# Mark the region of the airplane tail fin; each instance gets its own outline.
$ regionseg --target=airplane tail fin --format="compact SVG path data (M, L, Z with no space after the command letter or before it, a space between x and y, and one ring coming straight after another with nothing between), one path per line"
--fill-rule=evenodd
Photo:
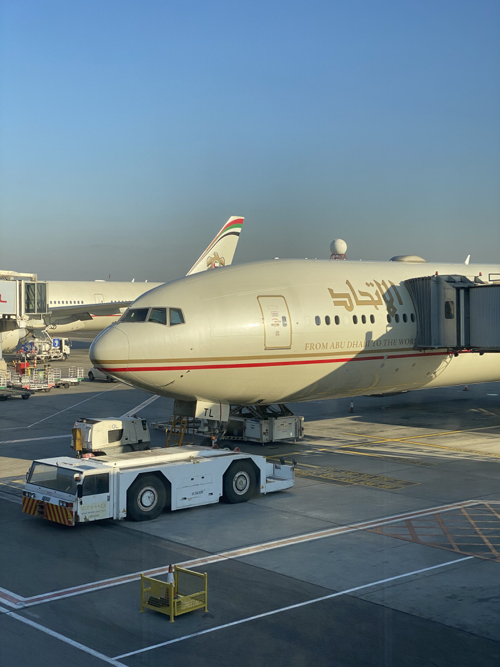
M230 265L232 262L241 231L244 218L237 216L232 216L219 232L187 274L190 275L213 268Z

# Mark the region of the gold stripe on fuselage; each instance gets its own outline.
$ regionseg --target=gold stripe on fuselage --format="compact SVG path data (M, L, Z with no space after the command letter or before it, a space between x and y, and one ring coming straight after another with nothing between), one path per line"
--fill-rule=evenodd
M430 353L412 348L379 348L374 350L334 352L325 352L310 354L285 354L277 356L254 355L248 356L215 357L166 359L136 359L114 360L99 360L99 365L112 364L132 364L143 363L147 364L172 363L202 363L252 361L268 361L273 362L290 359L315 359L337 357L350 357L354 358L362 355L371 357L374 356L380 357L381 356L405 353L411 353L420 356L428 356L437 354L448 355L446 348L434 350Z

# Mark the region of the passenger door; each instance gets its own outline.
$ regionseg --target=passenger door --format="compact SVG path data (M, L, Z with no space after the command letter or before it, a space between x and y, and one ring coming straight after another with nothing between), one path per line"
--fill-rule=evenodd
M291 320L285 297L276 295L278 296L259 296L258 299L262 314L264 327L264 345L265 349L283 349L290 348L292 341Z

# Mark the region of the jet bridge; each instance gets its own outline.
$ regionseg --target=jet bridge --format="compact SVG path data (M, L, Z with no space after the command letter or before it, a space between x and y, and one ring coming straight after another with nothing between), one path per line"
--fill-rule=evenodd
M488 281L480 275L471 279L465 276L455 275L437 275L410 279L403 281L411 296L415 310L417 325L415 349L425 349L446 348L453 351L470 350L482 353L487 352L500 352L500 274L490 275Z
M0 270L0 365L2 357L1 349L15 349L20 339L26 335L27 328L46 328L44 317L47 313L47 284L37 280L36 274L27 274Z

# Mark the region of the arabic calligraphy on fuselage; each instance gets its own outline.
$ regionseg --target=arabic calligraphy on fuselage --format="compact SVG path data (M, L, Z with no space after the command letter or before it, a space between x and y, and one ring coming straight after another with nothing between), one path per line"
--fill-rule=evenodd
M350 281L346 279L346 284L350 292L334 292L330 287L328 290L333 300L334 305L343 307L349 312L353 311L355 305L362 307L371 306L378 310L379 306L385 306L389 315L394 316L398 310L395 301L395 298L401 307L403 304L399 291L392 281L388 281L389 286L385 280L379 281L375 280L365 283L368 288L376 288L374 293L362 290L356 290L352 285Z

